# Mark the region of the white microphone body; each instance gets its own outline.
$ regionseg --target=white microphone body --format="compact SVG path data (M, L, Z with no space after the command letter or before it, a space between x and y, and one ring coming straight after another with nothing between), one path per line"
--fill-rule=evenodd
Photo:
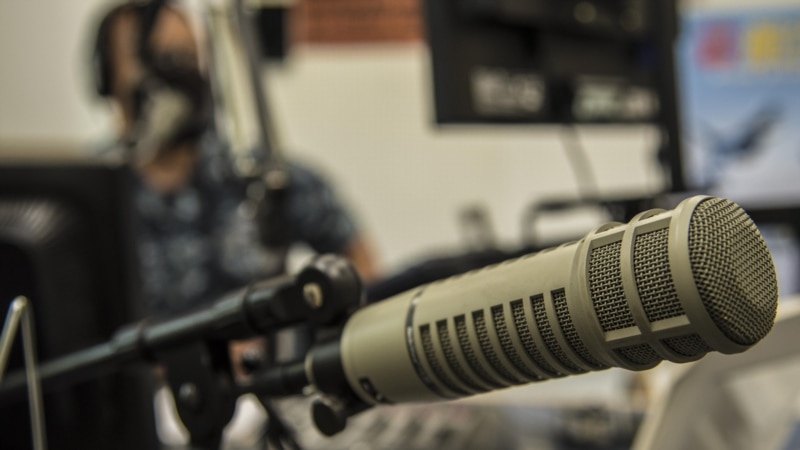
M356 312L346 323L340 340L341 362L348 383L358 397L368 404L436 401L459 398L501 388L612 367L640 370L651 368L664 359L677 362L693 361L713 350L731 354L744 351L766 335L774 320L777 302L777 283L772 259L759 232L742 209L728 200L699 196L684 200L674 211L653 210L639 214L628 224L611 223L597 228L581 240L416 288Z

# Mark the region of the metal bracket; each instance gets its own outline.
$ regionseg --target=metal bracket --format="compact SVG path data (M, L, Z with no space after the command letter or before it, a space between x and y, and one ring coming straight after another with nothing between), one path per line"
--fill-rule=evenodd
M0 339L0 382L3 378L15 335L21 321L22 324L22 339L25 369L28 387L28 394L32 432L33 448L37 450L46 450L47 446L42 396L36 356L36 351L32 307L26 297L18 296L10 304Z

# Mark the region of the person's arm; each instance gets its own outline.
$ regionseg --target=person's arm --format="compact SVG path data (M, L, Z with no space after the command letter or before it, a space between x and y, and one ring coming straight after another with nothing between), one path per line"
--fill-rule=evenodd
M303 242L319 253L337 253L348 258L366 284L378 277L378 267L376 255L365 233L361 230L351 212L343 205L330 184L314 171L299 165L290 165L292 180L288 199L289 227L292 234L292 241Z
M348 244L344 252L344 256L348 258L358 272L361 278L365 283L369 283L377 278L380 272L376 260L375 254L366 238L361 235L356 235Z

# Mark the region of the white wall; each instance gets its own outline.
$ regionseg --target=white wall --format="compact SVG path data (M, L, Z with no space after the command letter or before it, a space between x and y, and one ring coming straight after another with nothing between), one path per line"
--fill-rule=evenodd
M60 1L31 0L23 1L0 1L0 142L40 143L45 142L57 145L74 145L98 137L110 123L104 108L90 102L88 67L87 29L97 8L105 3L101 0L82 0Z
M291 153L323 164L336 179L341 192L352 201L389 265L421 255L426 249L458 246L457 211L468 204L479 203L489 207L498 233L508 243L518 242L522 209L533 201L549 195L576 196L577 185L555 127L466 127L443 129L433 126L427 50L421 44L388 47L298 48L287 65L266 74L283 141ZM662 184L655 162L655 134L649 127L583 128L580 132L603 192L656 191Z

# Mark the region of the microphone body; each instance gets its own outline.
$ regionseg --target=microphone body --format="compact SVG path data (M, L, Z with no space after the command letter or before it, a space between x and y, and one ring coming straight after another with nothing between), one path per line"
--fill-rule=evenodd
M764 337L773 325L777 307L778 290L773 262L762 236L742 208L727 200L697 195L684 201L672 211L654 210L639 214L628 224L613 223L600 226L579 241L422 286L357 311L345 324L336 352L347 384L359 399L369 404L435 401L458 398L506 387L614 367L636 370L650 369L664 359L680 363L695 360L712 350L727 353L741 353ZM326 381L312 350L306 363L309 380L319 387Z

